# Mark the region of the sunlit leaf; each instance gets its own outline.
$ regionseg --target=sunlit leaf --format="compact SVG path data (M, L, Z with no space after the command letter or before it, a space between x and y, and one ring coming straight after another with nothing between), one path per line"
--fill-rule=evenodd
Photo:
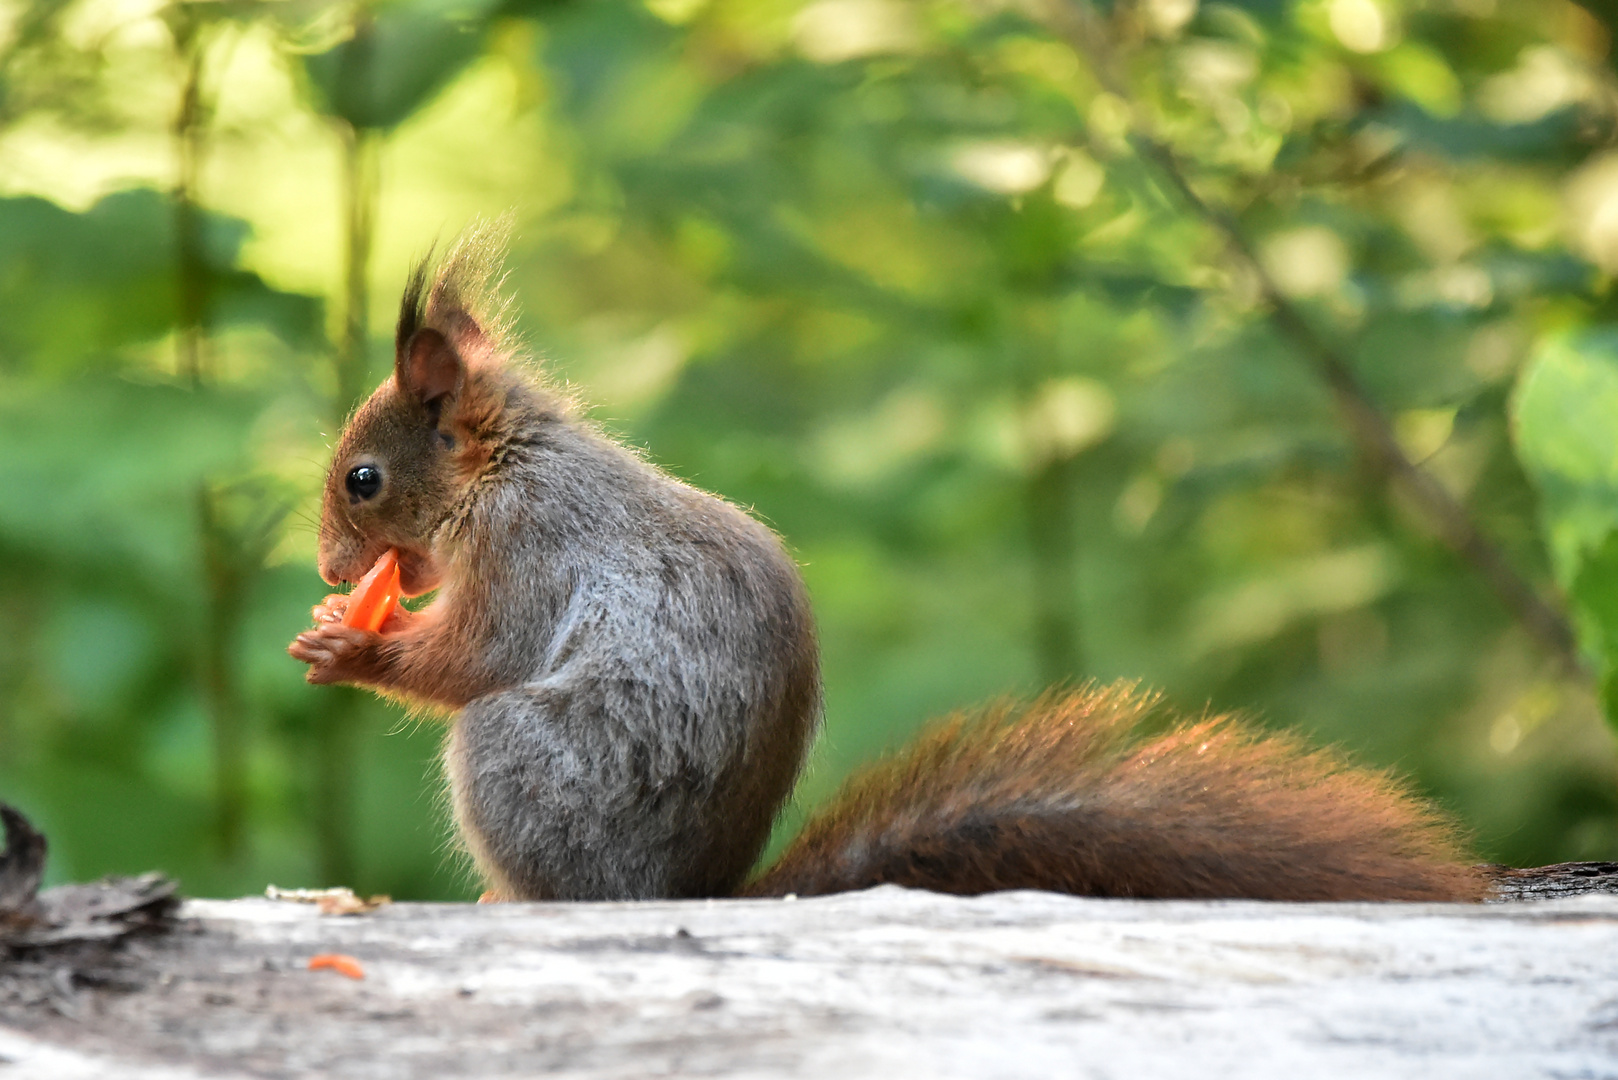
M1562 580L1574 581L1582 565L1618 527L1618 372L1618 335L1605 331L1590 331L1551 338L1542 344L1521 377L1514 403L1514 434L1518 453L1539 489L1546 526Z
M323 110L360 129L387 130L399 125L432 98L479 53L481 45L476 26L448 16L434 4L390 4L363 10L350 36L326 51L300 57Z
M0 371L77 369L113 350L159 337L174 327L178 313L174 207L169 197L146 187L110 194L81 214L36 197L0 198L0 304L8 314L0 323ZM203 259L207 272L204 319L216 327L245 322L265 325L292 343L307 344L320 328L321 306L314 298L273 290L255 274L235 266L247 226L221 215L206 214L203 223Z

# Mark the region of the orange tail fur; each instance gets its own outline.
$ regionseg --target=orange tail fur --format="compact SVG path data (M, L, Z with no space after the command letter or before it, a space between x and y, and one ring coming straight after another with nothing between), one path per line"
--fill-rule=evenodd
M1487 884L1465 860L1453 826L1391 776L1350 766L1287 735L1260 733L1231 716L1164 725L1157 697L1120 684L1047 695L1026 706L1004 705L939 721L901 753L857 774L773 865L743 891L748 895L820 894L892 883L962 895L1025 887L1115 897L1450 901L1482 899Z

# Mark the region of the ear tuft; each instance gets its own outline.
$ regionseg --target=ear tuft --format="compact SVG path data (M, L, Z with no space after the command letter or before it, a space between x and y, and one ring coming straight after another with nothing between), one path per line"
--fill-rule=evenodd
M414 333L398 354L396 364L396 379L401 389L415 397L436 421L444 401L458 392L464 380L465 365L460 355L441 332L430 328L421 328Z

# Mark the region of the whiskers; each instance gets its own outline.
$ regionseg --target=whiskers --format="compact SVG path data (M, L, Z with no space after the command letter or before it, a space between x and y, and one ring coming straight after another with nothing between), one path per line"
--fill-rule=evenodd
M286 523L287 530L318 536L321 524L319 516L305 509L294 508L289 515L289 519Z

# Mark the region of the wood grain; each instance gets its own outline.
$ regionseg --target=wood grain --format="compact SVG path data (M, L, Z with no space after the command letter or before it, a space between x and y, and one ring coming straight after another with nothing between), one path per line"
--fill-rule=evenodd
M364 916L322 916L314 906L258 899L187 902L175 933L126 940L112 969L76 974L70 957L44 953L0 968L0 1080L88 1077L608 1077L683 1076L840 1078L963 1077L1530 1077L1618 1075L1618 897L1607 895L1500 905L1302 904L1096 900L1030 892L961 898L890 888L817 899L623 904L391 905ZM363 964L363 980L306 968L316 953L346 953Z

